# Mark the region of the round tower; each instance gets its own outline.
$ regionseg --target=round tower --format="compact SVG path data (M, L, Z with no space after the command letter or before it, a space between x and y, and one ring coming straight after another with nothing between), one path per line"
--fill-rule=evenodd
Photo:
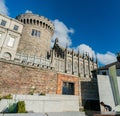
M50 50L50 47L51 39L53 35L54 31L54 26L52 22L48 19L42 16L36 15L37 14L28 13L24 13L26 14L22 14L16 17L17 21L18 20L25 24L24 25L22 34L19 44L17 52L20 53L26 54L28 55L45 56L46 56L47 52L51 51Z

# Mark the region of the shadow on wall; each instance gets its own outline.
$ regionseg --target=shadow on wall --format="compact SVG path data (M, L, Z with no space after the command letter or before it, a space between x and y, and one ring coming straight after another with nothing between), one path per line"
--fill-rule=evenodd
M83 106L85 111L100 111L100 105L99 98L98 89L97 80L95 79L90 80L92 81L81 81L81 92L82 102L82 106Z
M100 111L100 107L99 100L86 100L84 106L85 111L89 110L90 112L90 110L93 111Z

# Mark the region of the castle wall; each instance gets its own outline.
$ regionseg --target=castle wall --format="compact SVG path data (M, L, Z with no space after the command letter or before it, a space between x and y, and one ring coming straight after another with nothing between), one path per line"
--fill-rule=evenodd
M32 67L30 67L13 63L12 63L9 61L0 61L0 94L10 94L8 93L21 94L38 93L38 94L43 93L47 93L54 94L56 93L57 81L57 77L56 72L51 70L43 69Z
M51 51L50 50L50 45L52 36L54 32L54 26L51 21L48 20L48 19L41 16L30 13L25 13L27 14L22 14L17 17L17 21L18 20L25 24L24 25L22 36L18 47L18 52L20 53L24 53L30 55L43 56L47 56L47 52Z

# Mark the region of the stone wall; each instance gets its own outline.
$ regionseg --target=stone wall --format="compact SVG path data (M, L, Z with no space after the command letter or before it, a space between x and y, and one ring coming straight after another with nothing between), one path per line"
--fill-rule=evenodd
M36 93L40 94L41 93L56 93L57 81L57 75L55 71L53 70L44 69L35 67L29 67L21 64L16 64L9 61L0 61L0 94L5 94L12 93L16 94L17 93L21 94Z
M42 17L41 16L30 13L24 13L26 14L22 14L17 17L17 21L18 20L24 23L24 26L21 38L19 43L17 52L20 53L24 53L30 55L42 56L46 56L48 51L50 51L50 47L51 39L53 35L54 31L54 26L52 22L46 18ZM38 31L39 33L39 34L37 33Z

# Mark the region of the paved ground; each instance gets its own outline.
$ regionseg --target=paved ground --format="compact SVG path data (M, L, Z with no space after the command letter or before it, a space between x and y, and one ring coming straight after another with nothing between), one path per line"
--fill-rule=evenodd
M88 113L82 112L52 112L48 113L29 113L23 114L25 113L17 114L19 113L15 114L0 114L0 116L93 116L93 114L99 114L101 112L86 112ZM101 114L104 114L106 116L105 114L109 114L111 115L116 113L114 112L107 112L105 113L105 112ZM120 116L120 112L115 114L117 115L115 116ZM97 116L98 116L99 115L97 115ZM108 115L108 116L109 116L110 115Z
M83 112L56 112L52 113L33 113L19 114L0 114L0 116L85 116L85 113Z

